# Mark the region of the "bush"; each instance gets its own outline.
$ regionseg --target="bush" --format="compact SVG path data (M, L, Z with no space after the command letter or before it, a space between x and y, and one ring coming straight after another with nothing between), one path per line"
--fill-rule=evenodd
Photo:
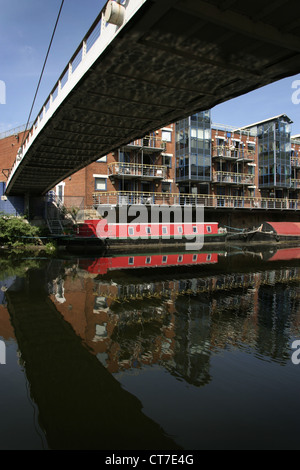
M12 246L18 244L40 244L39 233L39 228L29 224L25 217L20 217L8 216L1 214L0 217L0 244Z

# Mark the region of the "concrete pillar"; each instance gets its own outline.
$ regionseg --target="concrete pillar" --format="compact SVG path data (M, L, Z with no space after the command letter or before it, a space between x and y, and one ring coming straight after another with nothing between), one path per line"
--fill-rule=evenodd
M30 217L30 193L28 192L26 192L24 196L24 210L25 216L26 214L29 219Z

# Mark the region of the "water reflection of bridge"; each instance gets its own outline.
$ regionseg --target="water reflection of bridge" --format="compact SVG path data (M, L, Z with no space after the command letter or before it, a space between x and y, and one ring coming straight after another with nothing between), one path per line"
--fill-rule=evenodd
M177 444L163 432L160 426L143 414L141 404L137 398L124 390L112 376L87 349L82 342L80 336L75 334L72 323L65 321L56 307L63 304L51 302L48 296L47 286L51 280L50 274L45 269L28 272L24 283L17 289L8 290L6 294L7 304L29 384L31 396L38 406L40 423L45 433L50 449L80 449L178 449ZM60 292L55 300L60 299Z

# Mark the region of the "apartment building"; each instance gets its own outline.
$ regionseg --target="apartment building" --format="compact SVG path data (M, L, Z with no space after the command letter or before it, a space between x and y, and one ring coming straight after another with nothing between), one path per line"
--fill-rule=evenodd
M68 205L74 205L81 195L84 199L85 208L104 203L113 204L130 204L137 203L150 204L155 202L155 194L170 194L176 192L176 187L174 178L175 166L175 125L171 124L166 127L150 133L142 138L129 143L91 164L60 183L55 189L56 195Z
M298 135L292 136L291 141L291 182L290 197L293 199L298 199L300 190L300 134Z
M296 210L300 208L300 135L291 135L292 120L284 114L237 129L229 126L212 123L210 111L204 111L155 131L108 154L69 177L56 186L52 191L65 206L83 209L94 208L101 204L117 205L122 204L165 204L169 205L200 204L208 208L234 208ZM0 161L2 165L2 177L4 181L16 155L20 138L20 134L13 134L0 139Z
M110 204L114 205L123 204L202 204L208 208L291 209L298 209L300 184L299 183L300 136L291 137L291 128L292 122L285 114L238 129L228 126L211 123L211 111L205 111L191 116L125 146L86 168L87 182L89 193L86 197L87 205ZM91 188L94 188L91 199ZM65 182L67 190L69 182Z

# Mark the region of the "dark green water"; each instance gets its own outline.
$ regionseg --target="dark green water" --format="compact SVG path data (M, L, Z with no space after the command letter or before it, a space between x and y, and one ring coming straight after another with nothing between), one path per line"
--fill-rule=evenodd
M150 263L159 264L153 253L150 260L134 254L131 260L108 256L101 259L74 258L51 260L22 260L18 262L0 260L0 339L6 350L5 364L0 364L0 449L175 449L197 450L208 449L300 449L299 411L300 367L292 362L292 342L300 337L300 248L287 251L240 253L206 253L197 264L168 266L165 259L163 266L149 267Z

